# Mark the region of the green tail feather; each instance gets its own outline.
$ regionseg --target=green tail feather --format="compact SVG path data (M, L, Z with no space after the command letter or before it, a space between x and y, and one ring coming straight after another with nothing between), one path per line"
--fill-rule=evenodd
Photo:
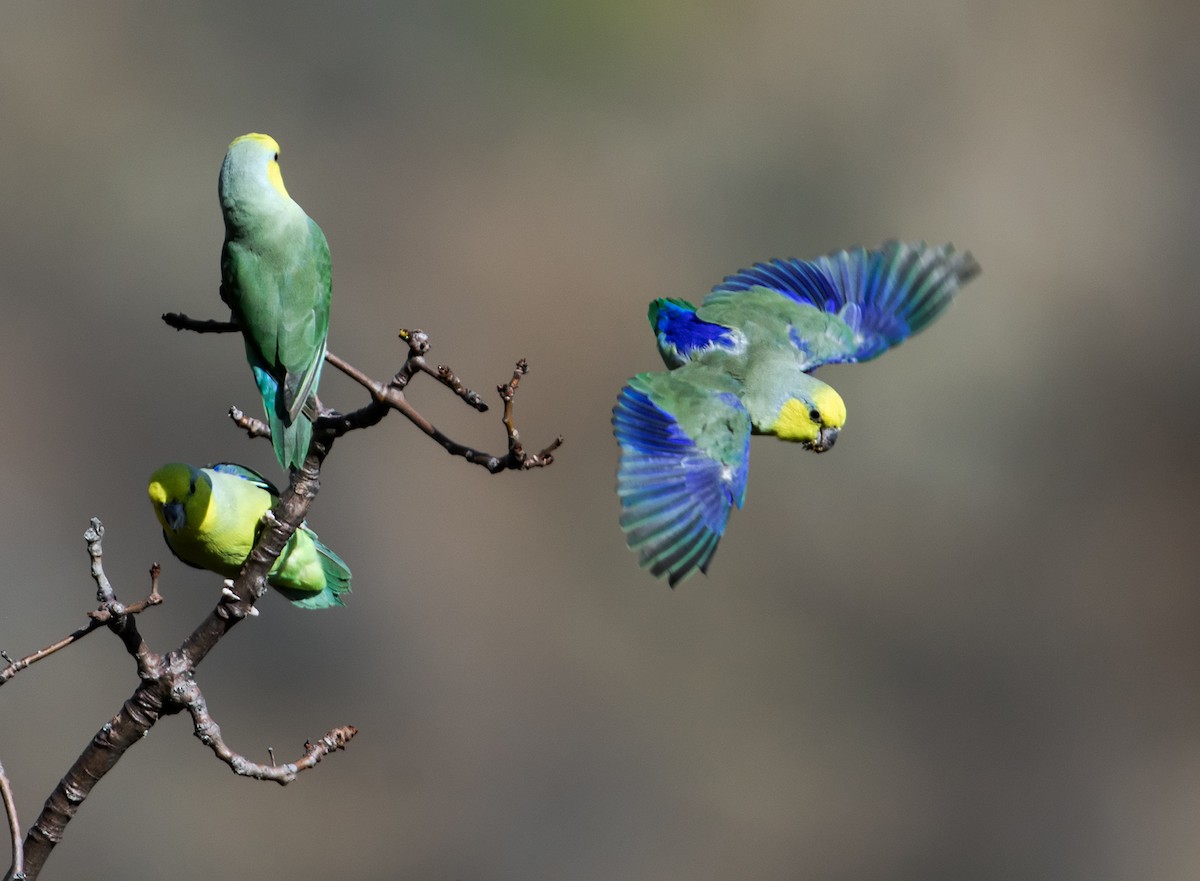
M350 592L351 573L347 565L339 556L317 539L315 535L309 532L314 542L315 548L320 556L326 584L324 589L317 593L281 587L274 587L278 592L298 607L306 609L320 609L344 606L341 595Z
M304 414L288 426L277 413L268 411L272 437L272 443L276 456L282 467L298 470L303 464L308 452L312 435L312 423Z

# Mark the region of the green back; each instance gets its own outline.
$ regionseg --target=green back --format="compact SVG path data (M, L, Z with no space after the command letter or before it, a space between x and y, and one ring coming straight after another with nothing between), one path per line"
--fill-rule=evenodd
M837 315L785 297L765 287L757 287L746 291L713 293L697 311L697 316L705 321L738 330L745 335L750 349L775 347L795 350L801 354L800 369L807 370L824 363L840 360L845 355L855 350L855 332Z

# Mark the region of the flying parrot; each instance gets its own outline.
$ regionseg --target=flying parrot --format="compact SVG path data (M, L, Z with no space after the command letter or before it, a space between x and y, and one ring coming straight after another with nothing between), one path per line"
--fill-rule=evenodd
M263 516L276 502L279 492L272 484L250 469L229 462L199 469L179 462L162 466L151 476L148 491L154 511L163 529L164 538L171 552L186 564L232 578L236 576L255 543L261 529ZM341 595L350 591L351 573L344 561L322 543L306 524L300 525L267 576L268 583L296 606L310 610L344 605Z
M876 250L860 248L836 252L810 261L777 259L739 271L714 287L699 307L680 299L654 299L648 314L667 372L638 373L621 390L612 420L620 451L617 479L621 524L630 547L655 576L666 576L671 587L698 570L706 573L733 506L742 507L746 492L750 435L771 434L819 453L832 447L846 419L845 403L834 389L810 374L823 364L869 361L923 329L941 314L961 287L981 271L969 252L956 253L951 244L938 247L889 241Z
M322 230L286 192L279 167L279 144L268 135L252 133L236 138L229 146L220 170L218 190L226 231L221 258L221 295L243 333L246 353L266 411L276 456L283 468L299 469L307 454L319 405L316 396L327 345L331 292L331 266L328 245Z

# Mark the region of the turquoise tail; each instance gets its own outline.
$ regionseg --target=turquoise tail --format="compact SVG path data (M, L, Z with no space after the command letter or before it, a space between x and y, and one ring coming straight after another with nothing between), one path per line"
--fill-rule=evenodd
M271 431L272 444L278 461L284 469L300 469L307 455L312 436L312 423L307 415L302 413L293 421L277 399L278 383L268 372L257 366L252 366L256 382L262 396L264 408Z

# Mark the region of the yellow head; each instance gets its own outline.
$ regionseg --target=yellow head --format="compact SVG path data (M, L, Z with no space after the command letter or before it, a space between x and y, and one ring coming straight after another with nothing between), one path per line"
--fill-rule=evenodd
M817 452L823 452L832 447L846 418L846 409L843 399L832 387L820 382L811 392L802 397L792 397L786 400L781 409L772 430L781 439L801 443Z
M171 463L160 468L151 476L148 493L156 515L164 529L177 533L185 529L196 529L205 519L211 497L211 487L208 477L199 470L183 463Z

